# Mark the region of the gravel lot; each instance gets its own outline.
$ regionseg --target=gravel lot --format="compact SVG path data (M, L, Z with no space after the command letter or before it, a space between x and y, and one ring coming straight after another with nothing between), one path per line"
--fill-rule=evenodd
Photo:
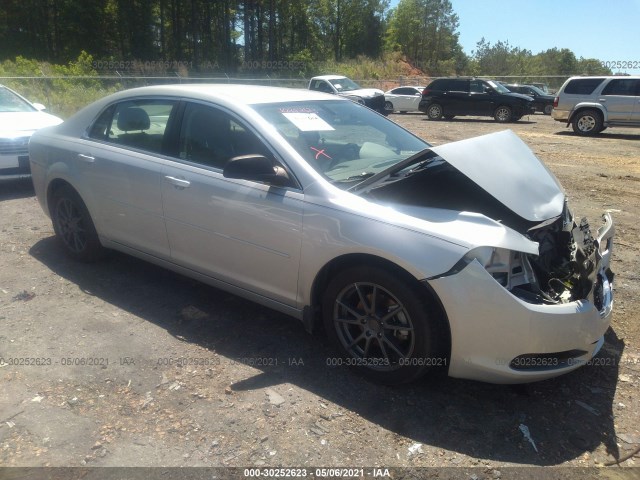
M30 182L0 183L0 356L6 360L0 367L0 466L297 466L386 467L435 466L480 467L488 478L495 478L495 470L507 466L594 466L630 456L640 445L638 385L640 380L639 296L640 130L611 129L596 138L579 138L549 117L537 114L510 125L558 177L569 195L574 214L590 218L595 225L603 210L613 211L617 230L613 269L617 276L613 321L604 349L593 364L557 379L515 388L438 377L395 388L372 385L344 367L328 367L329 347L321 334L309 336L297 321L239 298L116 252L100 263L87 265L66 260L53 237L53 229L34 198ZM390 115L392 119L435 145L505 129L491 120L469 118L430 123L422 114ZM594 477L614 478L619 470L590 470ZM519 425L527 425L536 449L524 436ZM630 457L623 466L640 465L640 459Z

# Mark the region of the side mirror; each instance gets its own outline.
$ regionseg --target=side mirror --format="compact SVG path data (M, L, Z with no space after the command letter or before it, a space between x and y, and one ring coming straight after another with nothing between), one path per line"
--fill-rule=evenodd
M278 186L290 186L291 182L287 173L283 168L273 166L272 162L267 157L257 154L251 154L230 158L223 170L223 176L226 178L231 178L257 181Z
M46 110L46 108L43 104L39 103L32 103L32 104L38 111L42 111Z

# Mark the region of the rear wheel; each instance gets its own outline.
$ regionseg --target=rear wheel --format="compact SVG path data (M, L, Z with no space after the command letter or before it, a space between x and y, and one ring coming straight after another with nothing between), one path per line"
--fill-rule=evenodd
M573 117L572 123L573 131L577 134L583 136L592 136L602 131L603 127L602 117L601 117L600 113L595 110L588 109L579 112Z
M419 292L418 287L401 275L378 267L352 267L338 274L330 283L325 292L322 305L324 325L330 339L343 355L333 364L353 366L370 379L379 383L396 384L411 381L422 375L431 367L446 366L448 360L438 353L442 347L438 316L431 314L432 308L423 292Z
M502 123L506 123L512 121L512 111L510 107L505 105L497 107L494 113L494 118L497 122Z
M546 115L551 115L553 109L553 105L552 105L548 104L550 105L545 105L543 112Z
M443 113L443 107L438 104L435 103L430 105L427 109L427 117L431 120L438 120L442 117Z
M100 242L91 217L84 203L77 192L68 186L60 187L54 194L52 200L52 219L55 233L65 252L70 257L83 262L89 262L97 260L103 256L105 251Z
M387 113L391 113L394 111L394 107L392 103L390 101L386 101L384 106L385 110Z

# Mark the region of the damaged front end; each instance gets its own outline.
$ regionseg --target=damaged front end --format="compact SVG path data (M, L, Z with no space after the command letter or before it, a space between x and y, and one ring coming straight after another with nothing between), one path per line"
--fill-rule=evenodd
M575 222L566 206L562 216L550 222L545 222L529 229L527 236L539 244L539 254L528 258L537 279L536 285L532 285L530 289L522 287L515 289L513 293L528 301L556 304L585 299L591 302L602 315L607 315L611 307L611 286L613 282L613 273L608 266L612 247L613 223L609 214L603 216L603 225L594 235L586 218L582 218L579 223Z
M602 226L591 226L586 219L576 220L571 213L559 182L516 135L508 131L431 148L436 155L404 174L371 184L362 194L374 201L391 206L400 212L433 223L433 232L448 232L453 242L457 239L470 247L467 253L450 269L425 280L445 305L452 338L448 375L497 383L515 383L535 381L553 377L577 368L597 354L603 344L613 304L613 274L610 269L614 231L613 221L609 212L602 215ZM479 214L493 226L492 235L482 228L483 223L470 216ZM452 218L449 231L439 218ZM436 212L450 211L449 217Z
M465 257L467 262L472 259L479 261L493 278L515 296L529 303L538 304L562 304L582 300L586 300L593 304L601 316L608 316L612 307L612 288L614 275L609 267L614 229L610 214L603 215L603 225L594 234L585 217L576 223L566 205L562 215L529 228L523 235L539 244L539 251L537 255L494 248L486 248L474 249Z

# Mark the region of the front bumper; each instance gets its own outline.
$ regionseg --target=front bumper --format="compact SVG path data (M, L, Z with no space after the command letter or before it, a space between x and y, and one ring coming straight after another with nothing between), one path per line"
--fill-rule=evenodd
M451 353L449 376L495 383L523 383L547 379L566 373L579 367L596 355L604 342L603 335L609 327L613 301L613 288L609 268L614 227L610 216L605 215L605 224L598 232L598 278L588 299L561 304L535 304L526 302L507 291L475 260L457 274L430 280L430 284L440 298L448 316L451 330ZM596 290L599 300L593 301Z
M29 158L28 154L22 155L4 155L0 154L0 179L7 179L22 178L30 175L31 171L30 170Z
M30 175L30 168L28 151L28 147L30 136L20 136L18 137L0 138L0 179L20 178Z

